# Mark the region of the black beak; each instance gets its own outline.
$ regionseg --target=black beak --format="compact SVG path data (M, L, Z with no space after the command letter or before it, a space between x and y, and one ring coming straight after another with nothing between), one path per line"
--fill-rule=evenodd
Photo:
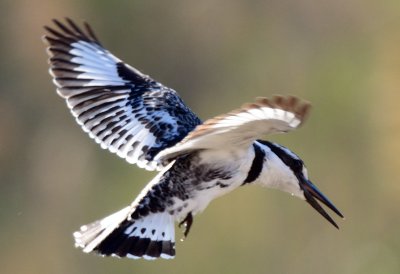
M300 187L303 191L303 193L307 202L316 210L327 220L334 226L338 229L340 228L338 226L334 221L326 212L317 201L318 200L321 202L333 211L339 216L343 218L345 218L344 217L340 211L333 205L325 195L321 193L315 185L310 181L304 178L301 179Z

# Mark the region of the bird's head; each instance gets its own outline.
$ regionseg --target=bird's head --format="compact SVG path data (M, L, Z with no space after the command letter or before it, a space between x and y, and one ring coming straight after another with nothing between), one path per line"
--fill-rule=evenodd
M257 183L272 188L287 192L293 195L305 200L327 220L334 226L338 228L337 224L334 221L327 213L318 202L319 201L329 208L342 218L344 218L342 214L324 194L309 180L307 170L302 160L294 153L287 148L275 143L259 140L258 139L257 144L259 153L264 154L264 160L261 173L257 179Z

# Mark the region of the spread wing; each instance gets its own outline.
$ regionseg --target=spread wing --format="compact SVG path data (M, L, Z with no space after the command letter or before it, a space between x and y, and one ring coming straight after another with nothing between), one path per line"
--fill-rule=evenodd
M263 98L258 98L255 103L247 104L236 110L220 116L215 117L204 122L204 124L198 126L182 141L173 147L165 150L155 157L160 161L167 162L179 155L184 154L192 150L207 149L226 149L227 147L238 148L242 147L247 148L256 140L267 134L287 132L298 128L305 120L310 108L310 104L292 96L276 96L271 99Z
M49 34L43 37L49 46L47 50L49 55L50 73L57 88L58 94L65 99L69 108L78 123L103 149L107 149L128 161L149 170L153 170L162 166L153 159L155 155L164 149L172 146L180 141L202 121L186 106L174 90L166 87L117 58L102 46L86 22L83 30L67 17L65 24L53 19L55 27L45 27Z

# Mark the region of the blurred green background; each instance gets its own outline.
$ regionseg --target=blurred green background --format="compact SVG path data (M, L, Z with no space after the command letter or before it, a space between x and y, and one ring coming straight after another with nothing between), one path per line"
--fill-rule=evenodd
M241 1L237 0L223 1L50 1L4 0L0 4L0 273L333 273L400 273L400 185L398 172L400 167L400 1L323 1ZM84 254L73 246L72 232L81 225L105 216L129 204L154 174L142 170L99 148L76 124L50 80L44 47L40 39L44 32L42 26L65 16L90 22L103 44L117 56L163 83L179 91L186 103L203 119L231 110L256 97L277 94L293 94L313 102L312 116L302 129L287 135L268 137L289 147L303 158L308 167L311 180L339 207L346 217L345 221L336 218L341 229L337 231L304 202L280 192L254 187L245 187L213 202L203 214L197 216L189 238L183 243L177 242L177 259L152 261L105 258ZM177 239L183 234L177 229Z

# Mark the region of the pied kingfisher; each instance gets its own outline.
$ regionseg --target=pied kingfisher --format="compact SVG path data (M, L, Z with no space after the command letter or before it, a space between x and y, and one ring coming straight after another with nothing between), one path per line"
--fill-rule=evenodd
M341 217L341 212L310 182L304 162L294 153L282 145L257 139L267 134L286 132L296 129L303 123L310 109L310 104L292 96L276 96L271 99L259 98L253 103L245 105L238 109L202 122L183 102L176 92L156 81L120 60L103 47L88 24L82 29L67 17L65 23L53 19L55 27L44 27L49 33L43 37L48 45L50 72L59 95L64 98L78 124L103 148L142 168L160 171L156 177L148 183L131 205L103 219L81 227L74 235L76 246L82 248L84 252L95 252L104 256L153 259L161 257L166 259L175 257L175 242L174 221L180 221L179 226L185 225L184 238L188 235L194 215L204 210L212 200L241 186L252 184L264 186L281 190L305 200L334 226L339 227L316 200L321 202Z

